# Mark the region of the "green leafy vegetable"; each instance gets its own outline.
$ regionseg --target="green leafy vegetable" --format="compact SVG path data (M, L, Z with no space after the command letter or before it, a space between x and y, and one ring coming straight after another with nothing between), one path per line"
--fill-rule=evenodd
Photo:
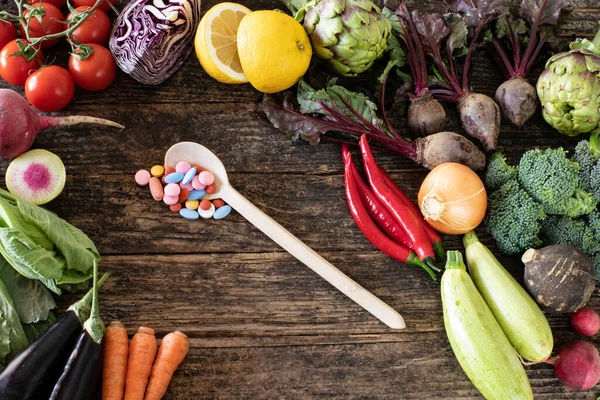
M2 281L0 281L0 364L4 364L7 357L15 354L28 345L28 340L20 321L16 310L6 287Z

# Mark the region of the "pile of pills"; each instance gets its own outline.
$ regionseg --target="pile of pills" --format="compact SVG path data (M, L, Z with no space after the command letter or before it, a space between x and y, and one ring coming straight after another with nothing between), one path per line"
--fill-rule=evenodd
M232 208L221 199L216 199L212 201L202 199L205 195L215 193L216 185L214 181L214 175L208 171L203 171L185 161L181 161L174 167L164 167L160 165L153 166L150 171L140 170L135 175L135 182L142 187L148 185L153 198L158 201L162 201L169 206L172 212L177 212L183 217L189 220L195 220L201 217L205 219L222 219L229 215Z

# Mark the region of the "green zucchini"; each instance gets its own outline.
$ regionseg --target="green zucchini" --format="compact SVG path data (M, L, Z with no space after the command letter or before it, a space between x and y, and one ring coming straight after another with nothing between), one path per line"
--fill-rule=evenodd
M525 370L517 354L467 273L461 252L448 250L446 268L441 280L441 290L445 330L453 351L463 370L480 393L488 400L532 400L533 394Z
M463 240L466 250L466 259L469 272L475 285L511 343L522 358L535 362L540 362L550 358L553 346L553 338L550 326L544 314L536 303L526 291L498 261L487 247L481 243L474 232L470 232L465 235Z

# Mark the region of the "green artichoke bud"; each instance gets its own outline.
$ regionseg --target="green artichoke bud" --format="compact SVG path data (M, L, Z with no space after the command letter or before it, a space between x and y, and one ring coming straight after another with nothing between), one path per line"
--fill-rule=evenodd
M370 68L376 59L382 56L386 49L392 31L391 22L382 14L380 9L371 0L313 0L309 1L301 0L282 0L291 11L295 13L295 18L299 21L303 21L303 26L310 38L314 54L328 61L332 69L337 73L344 76L354 76Z
M543 115L546 122L562 133L571 136L592 132L600 128L600 29L593 40L580 39L570 44L571 51L557 54L549 59L537 83L537 92L543 107Z

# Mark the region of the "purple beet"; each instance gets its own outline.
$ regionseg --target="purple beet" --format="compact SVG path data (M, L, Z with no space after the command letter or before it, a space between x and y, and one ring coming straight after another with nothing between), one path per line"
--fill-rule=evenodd
M426 89L426 94L419 97L412 97L410 100L410 104L408 110L408 126L412 133L419 136L427 136L444 130L446 123L446 113L444 108Z
M463 129L471 136L476 138L481 141L486 151L494 150L496 146L500 130L500 124L501 116L499 107L491 98L483 94L470 92L458 102L458 108Z
M538 100L536 90L526 79L517 76L506 81L498 87L495 94L495 98L502 111L504 116L513 124L519 127L523 126L531 117L536 111Z
M25 99L15 91L8 89L0 89L0 158L5 159L12 159L26 152L31 146L38 133L43 130L54 127L74 125L84 123L105 125L123 129L123 126L114 122L104 119L86 116L47 117L36 114Z

